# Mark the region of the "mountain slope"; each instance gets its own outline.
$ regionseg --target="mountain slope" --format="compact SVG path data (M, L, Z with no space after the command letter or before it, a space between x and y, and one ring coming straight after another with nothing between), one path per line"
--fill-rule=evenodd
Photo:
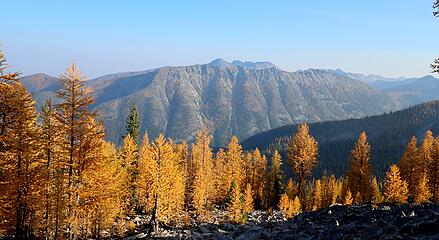
M391 96L403 106L408 106L418 104L422 102L439 99L439 79L429 75L419 78L413 78L398 82L394 82L390 84L384 84L377 82L373 83L372 86L381 87L383 91L387 93Z
M122 75L112 75L88 81L87 85L94 89L96 101L94 107L99 110L104 121L109 139L116 142L120 141L129 107L132 103L136 103L140 114L142 132L147 130L152 138L162 132L178 141L191 141L198 130L206 127L213 135L213 145L223 147L232 135L237 135L240 139L244 139L256 133L289 124L363 117L396 109L396 103L387 95L359 81L328 72L316 70L304 72L286 72L274 67L260 69L225 64L224 60L217 60L212 64L177 67L167 67ZM33 93L39 98L50 95L45 91Z
M372 148L372 158L371 160L375 167L377 175L381 175L386 166L398 160L411 136L415 135L421 139L426 130L432 130L436 135L439 131L439 101L433 101L399 111L360 119L314 123L310 124L310 131L319 143L319 158L320 164L315 173L320 174L323 169L339 174L343 174L346 170L349 153L361 131L366 131ZM289 140L290 136L296 132L297 125L289 125L254 135L242 142L244 149L253 149L257 147L262 150L270 152L275 149L280 149L285 154L286 145Z
M326 71L330 73L334 73L346 77L361 81L369 84L373 83L377 81L392 83L393 82L397 82L405 80L405 78L403 77L394 78L390 77L386 77L374 74L370 74L366 75L365 74L357 73L346 72L341 69L319 69L322 71ZM306 71L315 70L313 69L310 69L306 70L300 70L302 71Z

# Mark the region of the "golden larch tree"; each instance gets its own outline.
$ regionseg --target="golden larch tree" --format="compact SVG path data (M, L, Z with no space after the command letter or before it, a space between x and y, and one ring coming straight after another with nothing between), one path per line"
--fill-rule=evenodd
M248 214L249 213L253 212L254 208L254 195L250 184L247 184L247 186L244 193L244 212Z
M407 182L409 191L409 200L413 200L415 192L415 189L418 183L419 177L419 173L424 172L423 165L418 155L417 142L417 137L413 136L407 146L402 157L400 158L399 165L402 179Z
M121 164L124 169L122 171L126 173L123 180L124 186L128 191L120 192L124 194L123 199L125 199L124 208L126 215L132 215L135 213L137 198L137 176L136 176L138 169L138 149L137 145L135 141L128 133L123 140L122 146L120 150L119 156L119 160Z
M150 197L141 198L140 202L149 209L152 216L150 223L150 231L159 232L158 226L159 222L167 223L174 220L178 219L183 208L184 200L184 171L180 164L180 160L175 152L173 143L160 134L150 145L146 150L146 152L140 156L140 162L139 169L140 173L138 187L148 192L145 195Z
M430 188L432 194L432 198L435 203L439 203L439 137L435 139L433 144L431 148L431 152L429 162L426 163L427 169L427 173L429 177L429 190Z
M366 133L362 132L359 137L351 153L349 160L350 165L350 169L347 175L349 179L349 184L351 192L354 196L359 196L360 198L356 197L355 201L356 200L362 202L369 202L371 199L371 182L372 168L369 161L371 156L370 150L370 146L367 139Z
M257 148L253 151L252 155L253 163L251 177L252 181L251 182L255 195L255 203L258 208L262 207L264 201L264 197L265 183L267 175L267 161L266 157L261 154L258 148Z
M103 138L103 129L93 123L93 119L96 115L96 112L89 112L90 107L94 102L91 89L85 87L85 79L74 63L60 77L60 88L57 92L57 96L60 100L60 104L56 105L57 112L56 116L57 120L60 124L60 131L62 138L61 150L67 166L67 221L67 230L70 239L76 237L78 230L77 228L79 219L77 208L80 202L80 196L82 173L85 168L92 163L96 145L92 145L99 139L94 139L96 134ZM98 127L101 132L96 132L94 128L90 131L89 127Z
M236 136L232 136L232 137L228 145L227 144L226 157L227 165L230 169L232 181L236 181L239 187L243 184L245 177L243 173L246 172L241 168L243 167L242 160L242 147L239 143L238 139ZM230 185L232 183L229 183L229 187Z
M87 188L87 191L83 191L81 198L85 202L83 211L86 218L85 226L82 226L86 229L90 229L89 233L83 237L91 237L99 239L102 235L103 230L110 231L116 221L120 216L123 206L122 196L120 193L119 185L122 180L119 169L116 150L113 144L104 141L100 153L95 160L95 164L84 172L83 181L83 187Z
M353 197L351 191L348 189L346 192L345 196L344 197L343 204L346 205L352 205L353 201Z
M242 194L238 185L235 180L233 185L232 183L232 188L231 201L228 207L228 211L227 215L230 222L239 224L243 223L244 218L243 217L243 209Z
M414 202L419 204L429 202L429 200L432 196L432 194L429 187L428 176L426 172L423 172L419 178L419 179L415 188L415 192L414 196L413 201Z
M299 186L294 182L292 178L289 178L289 179L286 186L285 192L291 200L292 199L296 196L298 196Z
M401 203L405 203L407 202L408 192L408 188L407 183L403 180L401 178L399 169L397 165L392 165L389 170L386 174L386 176L384 184L384 197L385 197L387 201L392 202Z
M227 160L226 153L223 149L221 149L216 153L215 160L215 187L217 190L217 203L224 203L224 201L227 195L230 188L230 185L232 181L232 172Z
M61 127L56 119L56 112L49 98L44 104L40 113L41 121L40 127L41 129L41 136L40 141L42 153L41 157L45 167L44 176L45 174L45 190L44 225L44 234L46 239L54 238L56 239L60 236L62 227L65 219L63 209L65 206L64 196L65 190L65 176L67 167L60 150L62 143L59 128Z
M322 187L321 180L319 179L317 179L314 184L313 201L313 208L312 206L313 211L318 210L321 208L322 198L323 193L322 191Z
M30 94L18 80L18 74L14 73L6 73L6 61L2 52L0 52L0 193L0 233L11 234L18 239L29 238L33 235L34 216L39 209L45 209L41 206L44 201L38 190L44 187L40 173L44 171L44 167L41 163L39 157L39 143L37 140L40 135L36 122L36 118L35 103Z
M432 150L434 143L435 139L434 139L432 131L428 130L429 131L426 131L424 135L424 139L422 143L419 147L418 151L419 163L423 170L427 170L428 166L432 159Z
M203 216L207 216L212 204L215 199L215 191L214 166L211 147L210 148L211 137L206 129L197 133L194 145L193 143L191 154L192 161L194 165L195 171L195 177L193 181L193 187L194 191L193 198L193 205L197 212L203 220Z
M309 128L307 124L302 124L298 126L297 133L294 134L289 142L287 147L288 155L287 159L292 168L293 173L296 175L299 182L299 189L298 194L300 199L303 199L306 178L310 175L313 168L317 163L318 146L317 142L309 133ZM304 203L304 201L301 202Z

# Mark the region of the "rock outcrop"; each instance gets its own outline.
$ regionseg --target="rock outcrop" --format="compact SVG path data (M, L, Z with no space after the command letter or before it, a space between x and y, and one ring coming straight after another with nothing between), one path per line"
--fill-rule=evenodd
M217 240L234 239L246 239L250 240L263 239L383 239L439 239L439 207L435 205L389 205L373 206L369 205L353 206L339 206L335 205L319 211L302 213L290 220L285 220L279 212L269 216L264 212L256 212L250 215L248 223L243 225L233 225L228 223L210 224L203 224L193 228L163 229L161 235L147 236L145 232L139 231L128 238L132 239L144 239L151 237L162 239L213 239Z

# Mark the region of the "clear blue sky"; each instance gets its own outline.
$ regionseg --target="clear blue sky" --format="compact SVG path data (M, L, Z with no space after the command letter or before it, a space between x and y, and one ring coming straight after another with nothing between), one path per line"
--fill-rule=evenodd
M10 65L26 74L43 72L58 76L73 60L87 76L92 77L108 73L148 69L166 65L187 65L207 62L219 57L229 60L271 61L287 71L308 68L341 68L347 71L365 73L374 73L390 76L415 76L429 74L429 63L439 55L439 20L432 16L432 0L369 0L365 1L347 0L275 0L271 1L245 0L216 1L202 0L111 1L95 0L60 1L9 0L1 2L2 21L0 29L0 42Z

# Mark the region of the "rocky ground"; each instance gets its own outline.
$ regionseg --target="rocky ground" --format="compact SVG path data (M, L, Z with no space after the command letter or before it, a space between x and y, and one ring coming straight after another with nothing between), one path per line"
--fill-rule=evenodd
M147 236L141 229L127 239L146 239L150 238L165 239L216 239L220 240L233 239L439 239L439 206L435 205L389 205L373 206L369 205L353 206L343 206L335 205L319 211L302 213L290 220L285 219L280 213L274 213L269 215L265 212L257 211L250 215L247 223L243 225L236 225L225 223L202 224L191 228L163 229L160 235Z

